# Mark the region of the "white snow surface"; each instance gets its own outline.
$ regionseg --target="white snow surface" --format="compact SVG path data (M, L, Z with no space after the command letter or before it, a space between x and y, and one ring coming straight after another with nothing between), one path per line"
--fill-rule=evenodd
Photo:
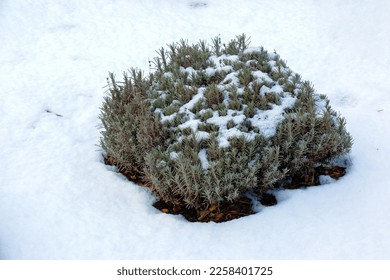
M390 28L390 2L383 0L338 1L334 0L303 1L246 1L244 6L232 0L198 1L172 0L100 0L14 1L0 1L0 259L390 259L390 179L389 175L390 133L389 129L390 115ZM266 208L258 205L258 214L223 223L190 223L182 217L163 214L151 206L155 199L149 191L129 181L104 164L99 144L99 108L102 104L108 72L120 73L133 66L149 72L148 61L160 47L183 38L193 42L221 35L224 42L241 33L251 36L251 47L263 46L270 51L275 49L294 71L313 82L318 92L327 94L333 107L347 118L347 128L355 139L347 175L337 181L323 179L327 184L311 188L277 192L278 205Z

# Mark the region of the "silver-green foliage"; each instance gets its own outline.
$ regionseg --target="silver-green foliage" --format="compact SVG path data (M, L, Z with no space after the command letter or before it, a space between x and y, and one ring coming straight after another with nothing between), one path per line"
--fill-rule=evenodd
M116 82L112 74L109 81L110 93L105 99L100 118L103 124L101 144L107 155L114 159L116 165L141 177L152 190L164 201L197 209L226 202L233 202L241 197L249 189L260 195L270 188L277 186L281 180L296 176L306 176L316 165L325 163L349 152L353 140L345 128L345 120L332 109L326 96L317 94L310 82L301 80L300 75L294 73L276 53L270 53L262 48L249 48L246 36L241 35L223 45L219 37L213 39L211 46L204 41L191 45L184 40L168 45L168 49L161 48L154 59L155 71L147 77L142 77L141 72L132 69L130 77L125 75L123 84Z
M100 144L110 159L122 170L125 170L137 176L143 176L145 167L145 153L159 144L163 137L159 121L151 112L149 108L150 105L146 99L146 92L149 86L149 82L143 78L141 72L133 69L129 75L125 74L123 83L116 82L114 74L110 74L109 85L109 95L105 97L101 111L100 119L103 127Z

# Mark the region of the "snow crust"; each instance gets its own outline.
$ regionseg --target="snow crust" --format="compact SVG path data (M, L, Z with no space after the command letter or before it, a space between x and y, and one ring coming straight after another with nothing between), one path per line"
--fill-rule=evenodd
M110 1L74 0L59 1L37 0L32 6L23 1L2 1L0 5L0 145L0 259L390 259L390 213L389 140L390 104L389 99L390 77L390 34L389 1L336 1L332 0L306 1L248 1L243 6L232 0L203 1L202 9L194 9L195 5L181 0ZM147 190L128 181L111 167L105 165L99 147L98 117L104 94L108 71L119 74L131 67L139 67L147 74L149 70L148 58L155 56L154 50L167 43L187 38L192 42L221 35L223 42L244 32L251 37L251 45L262 45L268 50L276 49L303 78L313 81L317 91L329 95L332 107L347 118L347 128L355 139L346 176L335 182L322 178L327 184L318 187L277 192L278 205L267 208L257 205L257 214L224 223L190 223L182 217L164 214L151 206L155 199ZM227 67L219 57L214 59L219 68ZM287 95L284 106L290 103Z

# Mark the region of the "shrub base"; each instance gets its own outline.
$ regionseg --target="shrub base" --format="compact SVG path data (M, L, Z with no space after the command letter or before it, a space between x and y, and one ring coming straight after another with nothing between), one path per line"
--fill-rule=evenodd
M256 213L253 209L252 200L249 198L244 196L233 203L226 202L219 205L211 205L208 209L199 210L188 208L183 205L176 205L164 201L160 199L153 204L154 207L164 213L176 215L183 215L189 222L214 222L218 223L232 220L247 216ZM283 187L283 189L296 189L320 185L319 180L319 176L326 175L331 177L336 180L345 175L346 171L346 167L336 166L320 166L313 169L309 174L309 176L292 178L287 182L283 182L281 186L276 186L276 190L279 187ZM139 175L140 174L134 174L122 168L118 168L118 172L125 176L129 180L143 187L148 187L145 183ZM272 206L277 204L277 199L272 193L263 193L258 200L263 206ZM116 166L116 162L114 158L110 157L105 157L103 162L107 165Z
M177 206L160 200L153 204L153 206L164 213L167 213L177 215L183 215L188 221L193 222L208 222L212 221L218 223L240 218L246 216L250 215L255 213L252 208L252 200L246 197L242 197L233 204L229 203L225 203L218 205L213 205L206 209L199 211L193 209L189 209L184 206Z

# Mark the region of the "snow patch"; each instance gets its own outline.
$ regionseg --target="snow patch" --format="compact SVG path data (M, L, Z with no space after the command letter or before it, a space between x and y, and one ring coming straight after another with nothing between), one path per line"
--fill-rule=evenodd
M273 81L269 76L268 74L263 72L259 70L257 70L252 72L252 76L258 80L260 82L264 81L266 82L273 83Z
M262 135L267 138L271 137L275 135L277 126L284 118L284 110L288 108L292 108L295 104L297 98L292 96L286 92L285 97L281 98L281 105L272 104L272 109L268 110L257 110L257 113L253 117L248 119L251 121L252 126L257 127Z
M331 177L327 175L320 175L319 178L319 183L322 185L334 183L338 180L334 179Z
M208 170L209 168L209 163L207 157L207 153L206 149L201 149L198 154L199 159L201 163L202 169L204 170Z
M179 108L179 113L188 113L188 110L192 110L195 104L201 100L204 96L205 89L206 88L203 87L199 88L197 94L193 96L191 100L185 104L181 106L180 110Z

